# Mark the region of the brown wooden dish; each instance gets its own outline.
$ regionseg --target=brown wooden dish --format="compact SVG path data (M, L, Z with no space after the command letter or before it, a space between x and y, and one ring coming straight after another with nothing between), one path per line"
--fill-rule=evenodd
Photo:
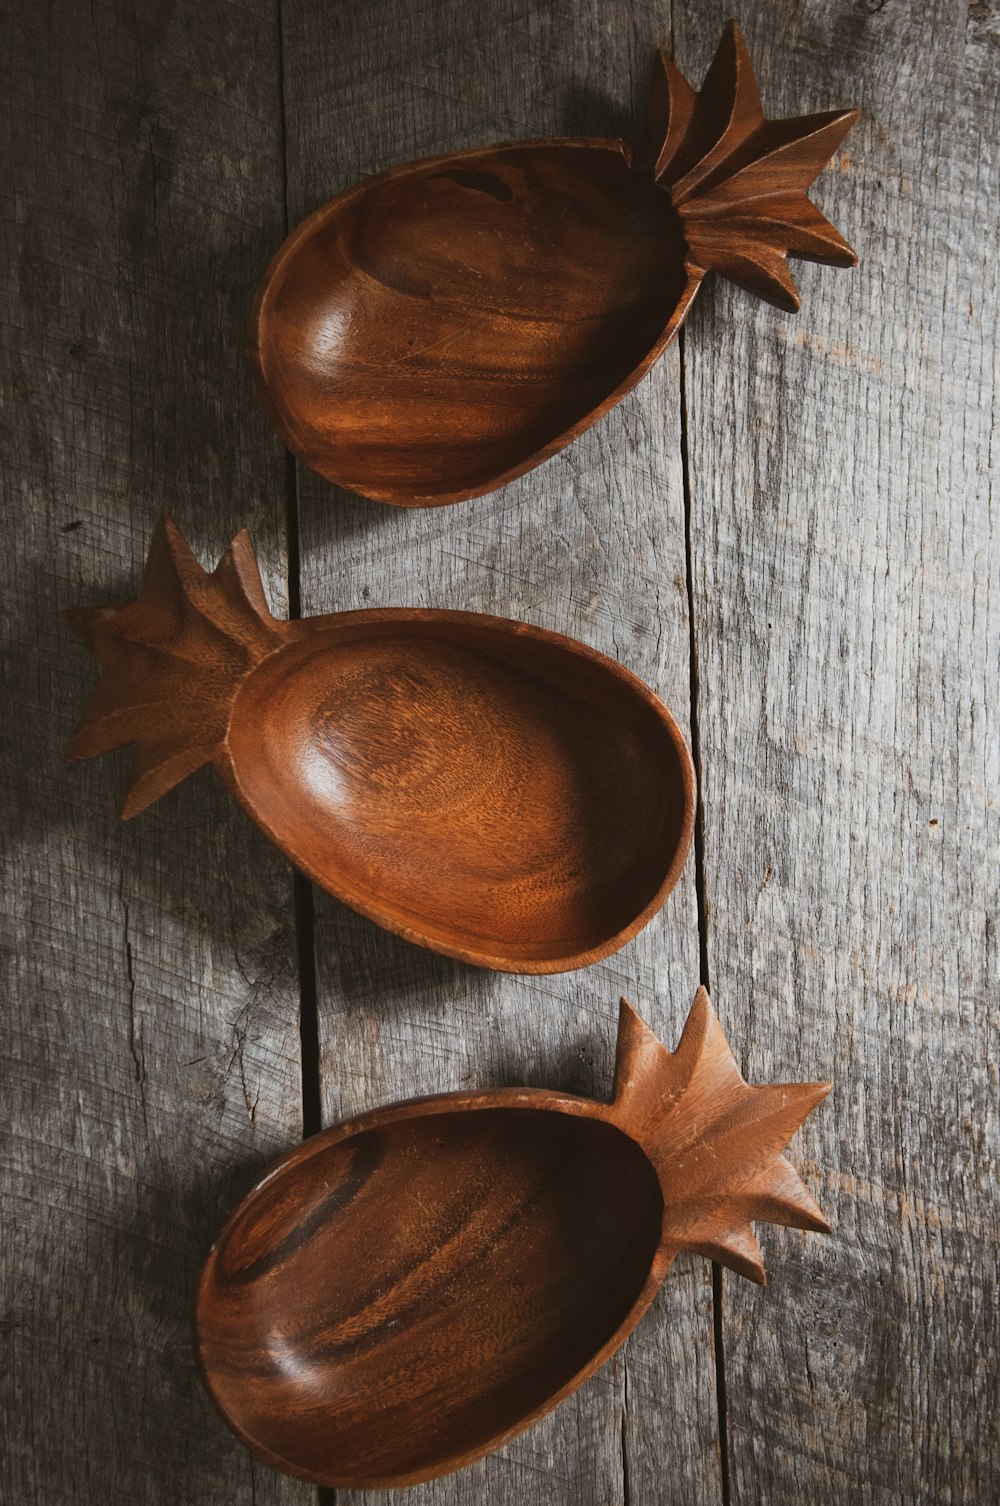
M704 990L699 991L676 1053L669 1053L623 999L612 1103L535 1089L445 1094L379 1109L313 1137L278 1164L237 1209L208 1257L196 1298L196 1340L204 1381L230 1427L267 1463L318 1484L349 1488L402 1486L456 1470L521 1432L574 1391L618 1349L649 1307L679 1250L694 1250L762 1283L764 1271L752 1219L827 1232L822 1213L781 1151L829 1085L747 1086Z
M619 139L546 139L468 151L393 168L342 192L301 224L279 249L258 292L252 323L252 356L265 406L285 443L309 466L338 485L384 502L406 506L436 505L478 496L521 474L565 446L624 396L652 365L681 324L706 274L715 270L782 308L794 311L799 303L787 256L852 266L856 255L805 193L846 134L858 112L838 111L786 120L765 119L743 37L732 22L698 94L665 55L658 55L644 140L636 152Z
M242 532L211 576L199 565L175 523L164 513L152 539L142 596L124 607L74 610L66 614L101 661L104 672L70 747L70 758L88 758L134 742L135 778L122 815L132 817L203 764L212 763L270 839L314 881L385 928L443 954L506 972L549 973L585 966L623 946L655 914L680 876L694 829L695 780L690 755L678 724L652 692L622 666L576 641L531 625L477 614L439 610L377 609L282 623L270 616L249 537Z

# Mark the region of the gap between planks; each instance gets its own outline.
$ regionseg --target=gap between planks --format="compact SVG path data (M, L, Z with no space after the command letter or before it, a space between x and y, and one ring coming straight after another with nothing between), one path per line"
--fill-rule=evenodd
M689 708L690 738L696 778L696 815L694 840L695 886L699 940L700 983L711 993L704 855L704 811L702 797L702 771L699 729L699 700L700 690L692 559L692 510L688 432L685 331L682 326L678 337L681 464L684 512L684 536L689 638ZM730 1506L731 1498L728 1419L723 1322L724 1277L721 1265L712 1262L712 1306L718 1433L722 1506Z
M322 1095L319 1035L315 921L315 904L312 884L302 873L293 869L293 887L298 981L302 1135L304 1140L322 1129ZM288 608L290 621L301 619L301 572L298 467L293 454L285 452L285 506ZM290 231L287 119L285 78L283 0L276 0L277 50L283 226L285 237ZM334 1490L316 1487L317 1506L335 1506L336 1496Z
M700 690L692 557L692 507L686 373L686 330L682 324L678 334L681 469L684 521L684 549L689 641L689 715L690 741L696 780L696 812L694 842L695 888L699 942L700 983L711 993L704 855L704 811L702 795L702 769L699 723L699 698ZM712 1311L721 1493L721 1506L731 1506L730 1460L723 1318L724 1277L721 1265L712 1262ZM676 58L677 36L674 0L670 0L670 58Z

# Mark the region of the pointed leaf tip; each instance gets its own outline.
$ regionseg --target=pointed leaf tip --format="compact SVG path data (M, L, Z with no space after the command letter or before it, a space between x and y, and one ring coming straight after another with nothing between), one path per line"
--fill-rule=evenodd
M191 576L197 579L203 578L208 574L195 554L187 537L168 508L163 508L154 527L147 559L147 571L155 569L157 556L165 550L182 580Z
M737 71L745 74L745 80L740 81L751 85L755 98L757 94L756 76L746 39L739 22L731 17L724 30L719 48L721 52L724 44L731 55Z
M702 1252L708 1254L719 1263L759 1285L763 1286L768 1284L762 1251L750 1225L744 1225L721 1237L718 1244L709 1246Z
M700 1024L714 1018L717 1019L707 987L702 983L697 990L688 1017L688 1024L694 1021Z
M148 808L156 799L155 793L144 797L135 785L127 794L122 804L120 812L120 818L123 823L129 822Z
M657 180L661 177L687 133L696 99L695 91L668 55L665 49L660 48L656 55L643 132L636 154L635 165L642 170L651 171Z
M659 1039L624 995L620 1000L613 1092L613 1101L621 1107L635 1094L641 1095L644 1084L668 1054Z
M87 760L91 755L82 739L81 731L77 730L67 747L65 755L67 762L73 763Z

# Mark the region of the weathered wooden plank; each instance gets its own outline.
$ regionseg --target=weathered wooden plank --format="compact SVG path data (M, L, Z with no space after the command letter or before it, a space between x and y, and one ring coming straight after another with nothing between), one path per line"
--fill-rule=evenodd
M307 473L300 474L303 613L385 604L448 606L520 617L576 635L612 654L647 679L686 720L689 670L679 416L679 366L675 353L614 414L556 460L488 499L435 511L399 512L340 493ZM424 154L549 133L631 134L633 98L642 101L653 48L662 40L663 15L587 3L571 7L394 3L339 8L292 0L283 6L290 207L293 222L363 174ZM317 911L324 1113L330 1120L397 1097L471 1084L549 1084L588 1093L609 1091L615 1006L622 991L637 999L666 1038L677 1033L699 976L692 861L686 881L643 935L608 963L573 975L537 980L492 976L408 947L323 898ZM406 1501L430 1503L541 1502L570 1506L708 1501L720 1499L710 1277L705 1263L684 1262L624 1355L542 1425L475 1468L405 1494Z
M856 274L802 267L803 313L788 320L721 286L705 294L690 323L685 355L690 433L693 562L711 969L716 999L752 1074L833 1077L836 1092L799 1138L815 1190L837 1227L832 1240L764 1232L774 1285L763 1293L726 1279L725 1338L733 1502L988 1503L1000 1498L997 1464L996 952L997 542L988 511L997 301L997 31L986 7L807 4L781 14L762 2L740 10L772 114L859 103L865 114L816 199L862 254ZM677 49L684 63L707 64L726 10L715 4L676 6Z
M98 3L16 7L6 22L3 386L2 442L6 707L2 818L5 846L2 1279L4 1348L0 1498L13 1504L309 1501L313 1493L258 1468L218 1421L195 1376L188 1314L195 1274L219 1221L262 1163L300 1134L296 961L289 872L213 779L203 774L124 830L117 822L128 760L68 768L62 753L95 679L95 665L59 619L60 607L134 595L156 510L168 503L211 559L240 524L251 524L276 606L284 596L281 457L258 410L244 353L249 296L282 223L277 17L269 0L239 8Z

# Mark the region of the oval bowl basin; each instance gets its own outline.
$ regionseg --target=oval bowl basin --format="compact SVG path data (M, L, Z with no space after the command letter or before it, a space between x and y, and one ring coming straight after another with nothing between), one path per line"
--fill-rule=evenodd
M640 681L609 659L558 634L477 614L387 609L354 613L289 626L289 642L245 679L233 704L226 744L233 788L267 832L317 882L384 927L439 952L491 968L528 973L554 972L584 965L620 947L655 913L676 881L690 845L694 810L692 765L682 734L667 710Z
M557 1095L524 1092L521 1106L494 1108L475 1095L454 1094L379 1111L307 1142L255 1190L227 1226L209 1257L198 1291L195 1335L206 1385L231 1426L262 1458L291 1474L324 1485L359 1488L413 1483L458 1468L520 1431L595 1368L636 1321L659 1283L649 1278L660 1240L663 1202L656 1174L639 1146L614 1125L571 1112L587 1100L559 1099L560 1111L533 1106Z
M685 240L668 195L649 174L633 172L623 142L569 138L482 149L393 168L355 186L324 206L294 231L273 260L257 296L251 334L254 367L265 406L284 440L311 468L340 485L380 501L412 506L455 502L490 490L552 455L617 400L645 373L682 316L698 282L685 268Z

